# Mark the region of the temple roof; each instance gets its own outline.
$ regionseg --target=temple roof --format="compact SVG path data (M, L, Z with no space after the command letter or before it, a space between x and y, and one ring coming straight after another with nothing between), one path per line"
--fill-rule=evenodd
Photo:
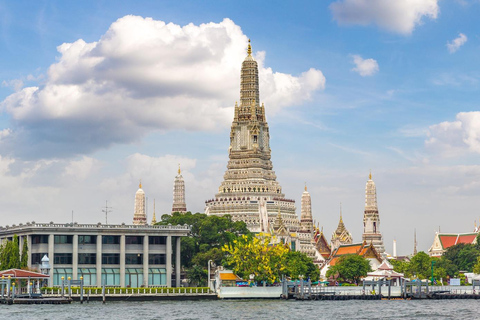
M457 244L463 243L466 244L470 244L474 243L475 240L478 234L479 233L464 233L462 234L438 234L438 237L440 241L441 245L443 249L446 249Z
M18 269L7 269L9 270L0 271L0 277L4 276L6 278L9 276L14 279L27 279L31 278L33 279L38 278L49 278L49 275L47 275L40 273L26 270Z

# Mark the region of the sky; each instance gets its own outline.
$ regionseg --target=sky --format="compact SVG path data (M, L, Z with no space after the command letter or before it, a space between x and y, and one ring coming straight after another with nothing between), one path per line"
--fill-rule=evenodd
M205 200L213 198L223 178L228 158L229 134L235 102L239 100L240 65L246 55L247 39L251 39L254 57L259 62L260 98L264 103L270 129L273 166L286 197L296 200L298 215L305 182L312 197L313 215L328 237L337 227L341 206L344 223L355 241L361 241L366 182L370 171L376 184L382 232L387 253L396 239L398 255L412 254L414 229L417 233L418 250L429 250L436 231L457 233L471 232L480 219L480 59L480 0L395 0L263 1L137 1L0 1L0 199L2 226L28 222L87 223L106 222L101 207L111 207L107 223L132 223L134 199L140 179L148 199L148 215L151 220L154 198L157 218L171 211L173 184L179 162L186 182L187 210L203 213Z

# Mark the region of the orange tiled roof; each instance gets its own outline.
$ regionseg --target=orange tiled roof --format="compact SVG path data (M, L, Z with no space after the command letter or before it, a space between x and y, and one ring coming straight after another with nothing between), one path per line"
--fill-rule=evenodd
M477 233L471 233L467 234L439 234L439 239L444 250L452 246L460 243L471 244L475 239L477 235Z
M340 246L335 253L335 256L339 256L349 254L357 254L358 251L362 248L362 244L358 244L354 245Z
M220 279L223 281L227 280L226 281L230 280L233 281L240 280L240 278L236 275L232 273L220 273Z

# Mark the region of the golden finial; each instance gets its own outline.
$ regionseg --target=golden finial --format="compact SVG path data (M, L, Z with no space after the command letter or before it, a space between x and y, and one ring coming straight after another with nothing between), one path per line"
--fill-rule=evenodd
M371 170L370 168L369 180L373 179L372 178Z
M305 181L305 191L307 191L307 186Z
M178 165L178 173L180 176L181 173L180 162Z
M340 223L343 223L342 212L342 205L340 202Z
M141 179L140 178L139 185L140 190L142 187Z
M250 38L248 41L248 48L247 52L249 56L251 55L252 51L251 45L250 42Z

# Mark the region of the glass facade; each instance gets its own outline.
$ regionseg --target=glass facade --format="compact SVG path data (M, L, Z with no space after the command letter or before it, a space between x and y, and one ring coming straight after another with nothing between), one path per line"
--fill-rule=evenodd
M137 253L139 254L126 254L125 257L125 264L143 264L143 254Z
M166 262L166 254L149 254L149 264L152 265L164 265Z
M102 236L102 244L120 244L120 236L115 236L106 235Z
M130 287L134 288L143 286L143 278L144 280L143 273L143 268L126 268L125 271L125 283L126 287Z
M78 264L96 264L96 253L79 253L78 256Z
M31 262L32 266L34 266L40 264L41 264L41 259L42 259L44 255L49 255L46 253L32 253L31 256Z
M54 243L57 244L72 244L73 242L73 236L71 235L55 235L54 238Z
M78 278L79 280L81 276L82 278L83 276L84 286L93 286L97 285L96 283L97 277L96 279L97 274L96 272L96 268L78 268Z
M142 236L126 236L125 238L125 242L127 245L132 244L143 244L144 237Z
M149 236L149 244L152 245L165 245L166 243L166 238L168 237L162 236Z
M53 279L53 285L56 286L61 286L62 277L64 277L64 280L67 280L69 276L71 278L72 278L73 272L72 268L54 268Z
M78 244L96 244L97 236L93 235L79 235L78 238Z
M72 253L55 253L54 256L54 264L72 264Z
M166 269L164 268L149 268L148 282L150 286L165 286L166 284Z
M102 254L102 264L120 264L120 254L116 253L106 253Z
M102 268L102 283L105 283L106 286L119 286L120 284L120 269L118 268Z
M49 235L32 235L31 240L32 238L32 244L48 244Z

